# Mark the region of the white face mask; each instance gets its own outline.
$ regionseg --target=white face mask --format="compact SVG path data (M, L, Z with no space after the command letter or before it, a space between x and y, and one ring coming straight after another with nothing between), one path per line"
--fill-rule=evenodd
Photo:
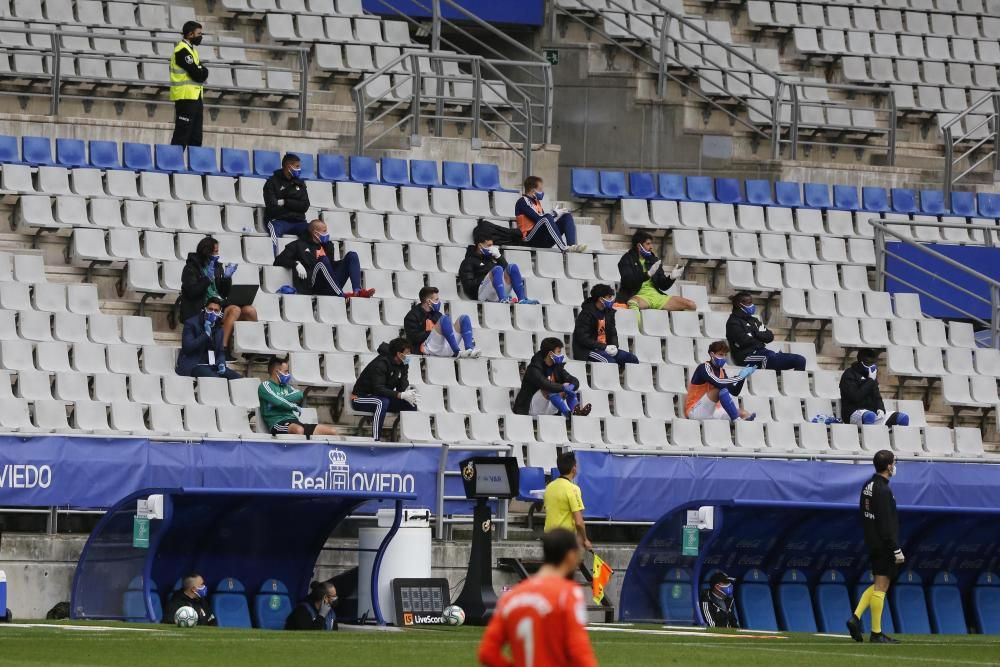
M898 464L894 463L889 466L888 470L888 474L890 478L896 476L897 472L897 465Z

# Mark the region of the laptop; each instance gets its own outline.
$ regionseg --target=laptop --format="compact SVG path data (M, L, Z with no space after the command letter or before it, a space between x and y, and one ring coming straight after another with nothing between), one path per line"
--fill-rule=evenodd
M253 284L233 284L230 289L226 301L226 305L232 305L241 307L252 305L259 289L259 285Z

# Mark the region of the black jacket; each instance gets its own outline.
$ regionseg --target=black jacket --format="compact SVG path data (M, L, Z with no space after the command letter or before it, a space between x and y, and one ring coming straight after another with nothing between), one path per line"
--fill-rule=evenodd
M700 602L701 612L708 627L732 628L740 628L739 622L736 612L736 606L733 598L721 598L710 590L706 590L701 593Z
M215 365L225 362L225 350L223 344L223 332L220 319L213 328L211 338L204 331L205 315L203 311L185 321L182 337L182 343L176 364L176 374L184 376L191 376L195 367L199 365L209 365L208 352L213 351L215 355Z
M185 42L185 48L176 52L174 59L176 65L185 70L192 80L196 83L204 83L208 77L208 70L202 65L195 64L194 58L192 52L192 47Z
M476 245L470 245L467 249L467 253L459 268L459 282L467 297L474 300L478 299L479 287L486 276L495 266L500 265L506 271L508 267L506 259L502 257L496 259L491 256L485 257Z
M531 359L525 371L520 389L514 401L513 412L517 414L528 415L532 398L539 389L549 392L562 392L564 383L572 383L579 389L580 383L578 379L567 372L563 364L549 366L544 362L547 354L539 351Z
M431 332L425 324L429 320L434 325L442 318L442 312L433 310L425 312L422 306L418 301L411 309L404 318L403 326L404 332L406 337L414 347L414 351L419 351L421 345L425 342Z
M847 423L856 410L884 411L885 407L877 381L869 377L867 369L860 362L856 362L842 373L840 384L842 420Z
M642 268L638 250L634 247L623 255L619 262L618 267L621 278L617 295L618 302L625 303L637 293L645 281L652 280L653 287L664 293L676 282L663 271L662 265L652 278L648 277L647 269L660 260L656 256L646 259L646 269Z
M315 242L309 234L306 234L286 246L273 262L274 266L279 266L292 270L293 286L299 294L310 295L312 290L312 284L308 276L312 274L312 270L319 260L317 253L321 247L332 263L336 265L335 256L335 248L332 241L322 244ZM307 273L307 279L300 279L295 269L295 264L301 262Z
M186 606L192 607L198 615L198 625L217 626L218 622L212 611L207 598L190 598L185 595L184 591L178 590L171 595L164 610L163 622L167 624L175 624L174 616L179 609Z
M615 321L615 308L607 308L599 310L593 300L587 300L582 304L580 313L577 317L572 338L573 357L578 360L589 361L589 353L593 350L603 351L607 345L618 346L618 339ZM597 340L602 321L604 327L605 343L601 343Z
M870 550L891 554L899 548L898 539L898 519L895 500L887 479L875 473L865 484L861 491L860 502L865 542Z
M389 347L387 343L382 343L378 349L378 356L374 359L362 370L355 383L353 393L357 395L370 395L396 398L398 394L406 390L409 385L408 376L408 369L407 365L397 364L389 355Z
M181 278L181 320L185 322L202 310L207 300L207 291L213 281L206 275L206 267L202 265L196 253L191 252L188 256ZM233 280L224 276L224 267L222 261L216 263L214 284L219 295L223 300L228 296Z
M284 629L294 631L320 630L321 631L326 629L326 619L322 616L320 616L314 605L308 601L303 601L297 605L293 611L288 617L285 624ZM334 618L332 630L338 630L338 625L336 619Z
M300 179L286 177L283 170L279 169L274 172L271 177L267 179L263 189L263 196L265 204L265 221L279 220L305 222L305 213L311 208L308 193L305 183ZM279 205L278 200L284 200L284 205Z
M741 366L745 365L746 357L774 340L774 334L764 326L761 320L748 314L740 307L735 306L727 322L726 329L726 336L734 363Z

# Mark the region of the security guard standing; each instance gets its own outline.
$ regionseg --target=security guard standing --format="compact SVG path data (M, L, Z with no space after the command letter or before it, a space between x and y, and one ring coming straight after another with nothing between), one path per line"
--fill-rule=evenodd
M208 79L208 70L202 66L196 47L202 43L202 25L194 21L187 21L182 28L182 40L176 45L170 63L170 98L175 104L175 127L171 144L183 146L202 146L203 106L203 83Z

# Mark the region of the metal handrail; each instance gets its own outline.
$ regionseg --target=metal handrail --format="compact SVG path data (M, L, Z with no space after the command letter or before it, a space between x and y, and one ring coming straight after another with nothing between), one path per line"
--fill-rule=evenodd
M904 226L900 223L875 218L868 220L875 232L877 290L884 291L887 276L919 294L948 307L989 329L992 335L992 346L1000 349L1000 281L975 270L931 248L925 243L917 242L891 227ZM946 285L965 294L982 303L990 305L991 317L988 321L910 282L888 274L886 267L886 257L892 257ZM916 248L928 256L944 263L964 274L985 284L989 289L990 295L989 300L967 288L937 274L925 267L893 252L885 245L887 236L910 247ZM986 247L994 247L993 235L997 229L995 225L975 223L975 224L909 221L903 224L909 227L918 227L971 230L983 230Z
M943 189L946 207L950 207L954 185L974 171L986 161L992 159L994 172L1000 170L1000 92L994 92L979 99L963 111L951 118L940 126L943 136L945 151L943 181ZM961 132L963 125L960 124L964 119L987 105L992 109L978 125L956 136L954 129L957 125ZM972 154L990 142L993 146L981 157L956 176L953 169L965 158L971 159ZM958 145L974 137L976 132L985 126L989 128L992 123L992 128L988 133L956 157L955 153Z

